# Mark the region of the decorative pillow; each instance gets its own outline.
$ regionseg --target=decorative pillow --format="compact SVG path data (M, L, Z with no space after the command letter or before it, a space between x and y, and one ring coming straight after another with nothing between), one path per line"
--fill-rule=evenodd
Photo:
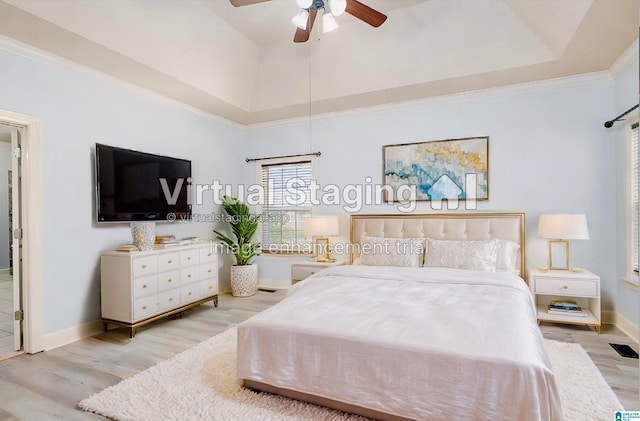
M360 244L361 246L359 264L366 266L390 266L417 267L421 266L424 249L425 240L421 238L398 238L370 237L362 235Z
M443 267L495 272L496 268L498 245L498 239L482 241L468 241L440 240L428 239L428 247L426 251L423 266L428 267Z
M519 274L520 272L517 266L518 251L521 246L514 242L506 240L498 240L498 245L496 267L496 271L507 271Z

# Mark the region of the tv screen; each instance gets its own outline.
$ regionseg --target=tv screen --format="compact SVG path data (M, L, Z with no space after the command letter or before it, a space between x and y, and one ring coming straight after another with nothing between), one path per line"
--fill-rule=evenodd
M191 206L188 196L192 161L140 152L96 143L96 174L97 222L140 221L163 221L174 217L179 220L191 216Z

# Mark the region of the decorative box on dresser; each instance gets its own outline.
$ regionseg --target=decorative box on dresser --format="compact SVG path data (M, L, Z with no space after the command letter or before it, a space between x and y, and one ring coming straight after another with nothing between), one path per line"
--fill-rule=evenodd
M324 262L317 262L314 260L307 260L309 261L304 261L293 263L291 268L292 274L292 284L305 279L315 273L323 269L330 267L345 265L348 262L344 261Z
M595 327L597 332L601 332L601 310L600 277L584 269L574 271L556 270L541 271L534 268L528 268L528 280L531 292L537 308L537 315L538 323L547 322L583 325ZM548 313L548 309L550 302L555 299L570 299L577 302L582 308L585 317L569 314Z
M102 320L105 331L110 323L130 328L130 337L134 338L137 327L158 319L181 312L210 300L217 306L218 300L218 258L208 242L190 245L130 253L115 251L103 252L101 258L101 290Z

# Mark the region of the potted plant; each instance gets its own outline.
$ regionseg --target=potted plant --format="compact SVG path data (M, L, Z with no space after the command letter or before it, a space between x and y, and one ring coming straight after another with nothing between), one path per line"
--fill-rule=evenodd
M222 241L227 249L234 255L236 262L231 268L231 281L232 295L238 297L246 297L254 295L257 289L258 274L257 269L257 265L251 263L251 259L260 253L260 243L253 243L252 239L258 227L259 216L251 214L248 206L237 198L224 196L221 206L228 216L228 220L235 240L218 231L214 230L218 240Z

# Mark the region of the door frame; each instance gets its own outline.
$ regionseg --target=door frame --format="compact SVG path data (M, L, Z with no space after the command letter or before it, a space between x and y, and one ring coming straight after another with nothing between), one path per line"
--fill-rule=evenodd
M21 148L21 180L22 200L20 214L23 232L22 253L22 286L24 319L23 324L23 351L33 354L44 350L44 298L42 256L42 173L40 121L33 117L0 109L0 123L23 128L23 132Z

